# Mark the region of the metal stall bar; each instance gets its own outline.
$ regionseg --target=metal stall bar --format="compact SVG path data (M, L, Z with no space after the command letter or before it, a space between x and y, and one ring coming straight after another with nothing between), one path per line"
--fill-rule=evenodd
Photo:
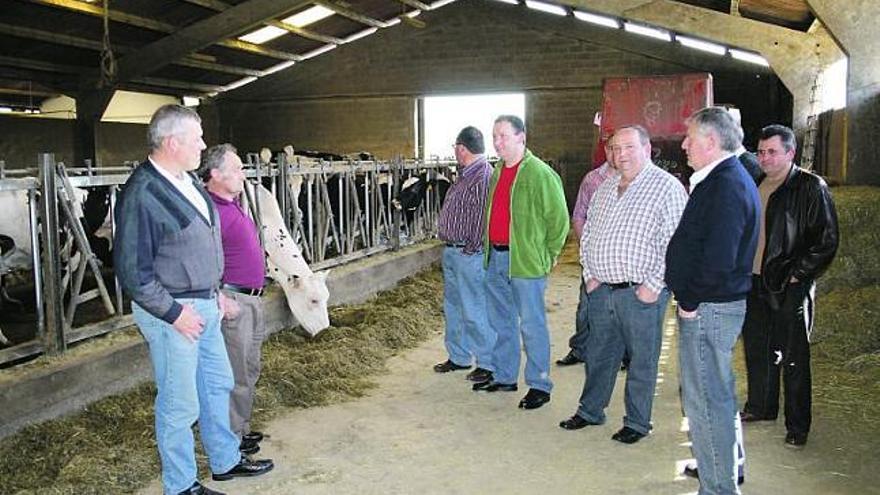
M45 322L43 338L45 352L51 355L56 355L66 350L66 342L64 331L63 313L61 308L60 265L58 254L60 252L58 210L56 192L56 165L54 154L42 153L39 158L40 168L41 199L42 253L45 262L43 266L43 286L45 314Z

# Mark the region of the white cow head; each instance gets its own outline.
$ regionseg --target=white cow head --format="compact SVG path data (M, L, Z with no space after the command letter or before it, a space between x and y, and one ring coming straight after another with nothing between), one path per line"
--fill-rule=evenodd
M304 330L313 336L330 325L327 306L329 291L326 284L326 279L329 272L307 273L300 275L286 273L268 258L269 276L279 284L284 292L290 311Z
M268 276L274 280L282 287L290 309L297 321L311 336L330 326L327 308L329 293L326 283L327 272L313 273L303 258L298 246L291 237L284 223L277 203L272 195L264 187L247 185L255 190L260 202L264 247L267 254Z

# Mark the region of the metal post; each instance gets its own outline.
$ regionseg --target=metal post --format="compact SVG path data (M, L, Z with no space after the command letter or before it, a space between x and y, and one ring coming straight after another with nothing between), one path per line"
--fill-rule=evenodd
M278 172L277 184L280 191L276 196L278 200L280 210L282 215L283 223L288 229L289 232L293 232L290 223L290 206L288 186L288 165L285 153L280 153L277 158Z
M37 316L37 336L43 338L45 334L45 318L41 261L39 234L38 209L36 190L32 188L28 188L28 206L30 225L31 250L33 265L33 272L35 292L35 301Z
M116 229L115 215L117 199L117 195L120 187L118 185L111 186L109 191L110 195L110 221L111 239L115 239ZM123 306L123 293L119 279L114 270L114 286L116 298L116 307L119 315L123 315L125 312Z
M66 350L66 340L64 334L64 327L60 286L60 261L57 256L60 251L56 175L56 167L54 154L42 153L39 158L40 168L41 200L42 253L44 262L43 269L43 287L45 314L45 323L44 344L46 353L50 355L56 355Z
M401 216L402 210L395 207L392 213L393 217L392 238L392 250L399 250L401 245ZM402 160L397 156L392 164L393 176L393 192L392 197L397 198L399 197L401 186L401 178Z

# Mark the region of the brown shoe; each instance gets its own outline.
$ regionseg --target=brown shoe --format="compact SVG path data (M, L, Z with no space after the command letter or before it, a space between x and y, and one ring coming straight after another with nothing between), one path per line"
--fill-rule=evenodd
M472 367L469 365L463 366L455 363L450 360L447 360L444 362L436 364L433 368L435 372L440 373L445 373L453 371L470 369Z

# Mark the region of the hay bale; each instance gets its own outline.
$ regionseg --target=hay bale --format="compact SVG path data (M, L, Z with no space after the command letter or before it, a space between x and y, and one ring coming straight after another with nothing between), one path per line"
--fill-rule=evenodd
M840 236L840 243L837 256L825 275L819 279L818 288L821 293L828 292L838 287L862 287L880 283L880 257L876 256L880 248L880 188L861 186L832 187L832 193L838 213Z

